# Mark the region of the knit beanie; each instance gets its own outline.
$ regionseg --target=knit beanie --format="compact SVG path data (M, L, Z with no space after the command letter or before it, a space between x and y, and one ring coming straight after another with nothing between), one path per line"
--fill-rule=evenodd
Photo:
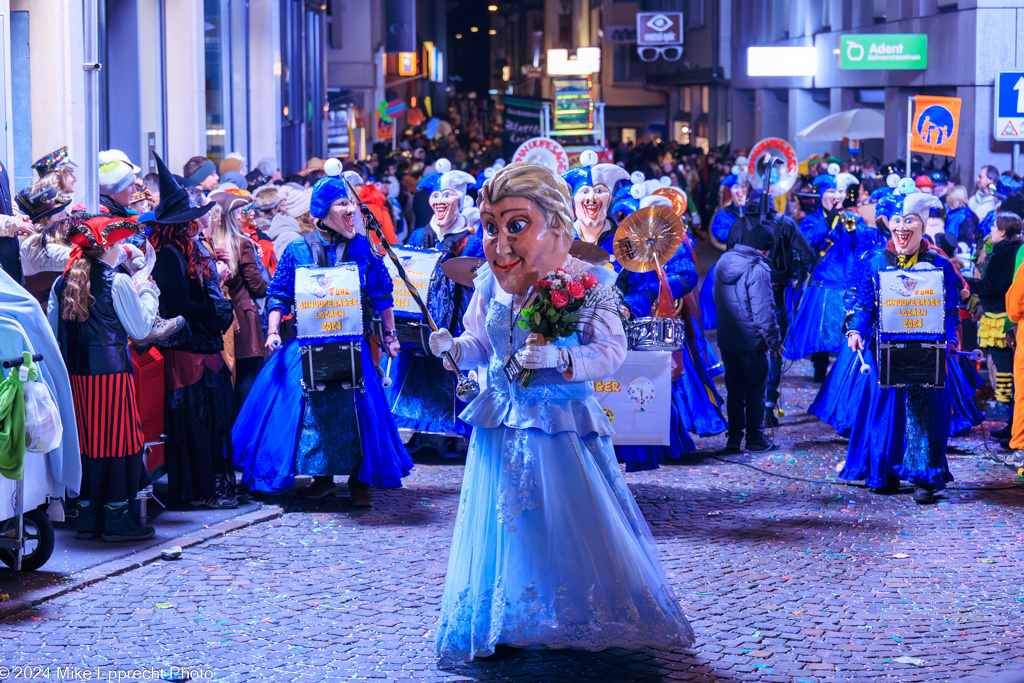
M135 174L131 166L119 159L104 160L104 154L100 153L99 184L100 194L108 196L116 195L132 185L135 179Z
M218 189L228 189L232 188L237 189L246 190L248 186L248 183L245 177L239 172L234 170L221 173Z
M219 175L223 176L227 173L232 171L241 172L241 170L245 165L245 159L240 153L232 153L225 157L221 162L219 166Z
M279 205L281 210L288 215L296 218L310 211L311 193L308 189L304 190L298 190L293 188L289 188L281 200Z
M762 224L758 221L751 229L743 239L743 244L754 248L760 251L770 251L774 248L776 240L774 234Z

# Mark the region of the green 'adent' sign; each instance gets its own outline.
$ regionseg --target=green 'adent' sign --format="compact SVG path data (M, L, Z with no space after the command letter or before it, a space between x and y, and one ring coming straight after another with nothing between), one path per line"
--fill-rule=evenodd
M840 68L853 70L914 69L924 69L927 65L927 34L877 34L865 35L840 35Z

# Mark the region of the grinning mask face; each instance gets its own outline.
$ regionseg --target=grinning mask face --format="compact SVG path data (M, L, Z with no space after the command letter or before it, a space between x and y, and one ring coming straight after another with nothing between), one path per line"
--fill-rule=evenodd
M356 215L356 205L350 199L343 197L332 204L322 221L325 226L347 239L352 239L356 233L355 217Z
M442 234L452 227L456 221L459 213L461 198L459 194L454 190L450 189L433 191L430 197L430 205L434 213L436 223Z
M892 238L897 254L907 256L915 254L918 250L921 244L924 227L922 219L916 213L905 216L894 215L890 220L889 227L892 234Z
M595 229L602 228L607 215L612 193L604 183L598 183L594 186L583 185L575 194L573 202L576 216L584 227Z
M481 221L483 228L483 244L485 255L499 286L509 294L521 294L545 275L563 265L568 255L570 237L557 227L549 227L547 216L539 205L526 197L508 196L493 204L484 203L481 207Z

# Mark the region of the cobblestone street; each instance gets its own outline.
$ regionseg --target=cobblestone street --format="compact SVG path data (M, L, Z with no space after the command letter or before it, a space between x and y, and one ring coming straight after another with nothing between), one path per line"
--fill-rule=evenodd
M72 680L71 669L108 675L136 671L180 666L216 681L426 680L431 681L869 681L959 680L1024 668L1024 584L1021 579L1023 486L1013 471L985 460L984 433L951 441L951 466L957 481L937 506L920 507L906 494L885 497L833 481L845 444L803 411L815 389L799 377L810 369L800 365L792 374L778 452L755 456L695 459L627 477L658 542L669 577L698 637L693 648L678 651L518 652L503 659L467 664L438 663L432 655L432 641L463 468L461 461L419 462L403 489L375 493L373 510L354 511L342 486L341 496L317 504L284 500L285 515L188 548L180 561L157 561L69 593L7 618L0 627L0 670L14 679L13 667L38 664L37 679ZM699 442L706 452L722 445L718 437Z

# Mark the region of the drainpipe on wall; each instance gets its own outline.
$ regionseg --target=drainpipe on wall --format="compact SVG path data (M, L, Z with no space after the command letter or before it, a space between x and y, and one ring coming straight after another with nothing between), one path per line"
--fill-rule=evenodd
M85 154L84 169L86 210L91 213L98 213L99 206L98 167L99 127L99 72L101 65L98 60L98 35L99 23L98 0L84 0L83 10L84 20L84 41L83 45L84 59L83 67L85 82Z

